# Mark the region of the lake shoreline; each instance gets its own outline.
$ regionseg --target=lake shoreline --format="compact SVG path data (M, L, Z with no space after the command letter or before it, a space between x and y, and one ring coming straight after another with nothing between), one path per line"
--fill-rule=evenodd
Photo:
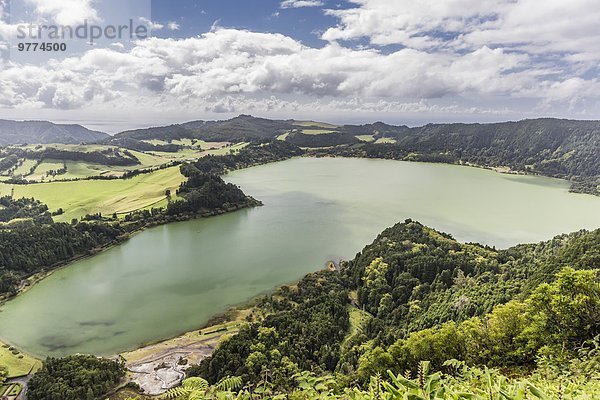
M38 276L36 281L26 287L19 295L24 293L36 284L52 274L53 272L61 270L73 263L80 260L89 258L113 247L122 244L128 240L124 240L117 243L112 243L102 247L99 251L92 254L79 255L79 256L63 263L50 271L45 272L43 276ZM135 235L156 226L168 225L172 222L181 222L190 220L204 218L200 215L195 215L180 221L166 221L160 224L145 225L134 231L132 231L131 236ZM486 169L497 173L506 174L506 172L474 165L456 164L446 163L426 162L416 161L409 164L453 165L458 166L471 166L477 169ZM150 345L170 340L174 338L191 331L186 330L182 333L173 335L172 337L161 338L154 341L138 344L133 349L146 347ZM348 157L322 157L325 158L340 158L340 159L355 158L361 160L404 161L402 160L390 160L382 158ZM227 311L212 314L216 316L225 314ZM293 157L298 159L309 158L318 158L309 156L307 157ZM246 301L251 302L254 297L251 297ZM8 300L14 299L16 296L9 299ZM518 174L521 175L529 175L527 174ZM250 168L242 168L245 170ZM553 179L560 179L558 178L550 178ZM199 329L195 328L192 331ZM280 286L276 286L275 289Z
M248 200L247 203L238 206L234 209L221 209L208 212L201 212L190 214L184 214L176 216L174 220L170 219L150 222L141 226L126 234L126 237L118 238L111 242L103 246L96 248L85 254L79 254L67 260L56 263L47 270L38 272L24 278L20 284L17 293L11 296L0 296L0 308L10 301L20 296L51 275L75 263L92 257L125 243L134 236L153 228L179 222L184 222L198 219L215 217L249 208L263 206L262 202L247 195Z

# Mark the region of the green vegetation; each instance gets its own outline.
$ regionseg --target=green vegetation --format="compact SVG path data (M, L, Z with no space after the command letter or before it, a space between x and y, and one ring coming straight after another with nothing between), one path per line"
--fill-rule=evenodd
M500 167L508 167L514 170L567 179L574 183L573 190L600 195L600 159L597 155L600 151L599 123L595 121L581 121L550 119L536 119L511 122L488 124L429 124L421 127L393 126L381 123L357 126L349 125L339 128L340 133L359 135L371 134L378 140L374 143L362 143L362 145L335 149L329 154L345 156L394 159L400 160L455 163L468 163L481 166Z
M600 394L600 381L596 379L586 379L582 376L570 376L557 378L547 371L536 372L525 378L509 377L494 369L469 367L457 360L451 360L444 364L444 371L432 373L428 362L420 362L413 379L409 373L404 375L387 372L385 376L377 375L372 377L368 383L361 387L352 385L347 387L340 383L340 376L325 375L319 376L307 371L295 374L291 383L292 389L284 393L275 391L269 379L262 380L256 387L241 387L242 383L235 377L226 378L215 385L211 385L205 380L195 377L184 380L181 386L168 392L163 398L180 400L203 399L229 399L234 398L242 400L263 399L313 399L332 400L336 399L367 400L461 400L535 400L558 399L589 400L596 399Z
M41 362L34 358L26 354L22 353L16 349L6 344L0 343L0 366L6 368L6 373L5 377L10 378L25 376L35 371L41 367Z
M348 305L348 297L340 274L328 271L324 271L308 275L294 288L283 287L276 295L263 301L258 307L265 312L274 311L261 324L252 324L240 329L239 333L223 343L214 354L199 365L188 370L189 375L201 375L210 382L214 383L228 376L241 376L245 382L258 382L268 369L271 380L280 388L289 388L290 377L301 370L327 371L335 368L339 358L339 347L349 327Z
M34 374L28 385L28 399L33 400L64 400L83 399L92 400L106 394L118 384L125 377L125 370L122 363L104 359L97 358L93 356L78 355L66 357L61 359L49 358L45 361L42 368Z
M243 191L233 184L224 182L220 176L213 174L201 172L199 169L192 165L187 164L181 167L181 171L187 178L177 191L177 195L181 197L182 199L169 202L165 212L170 215L175 215L189 213L206 213L216 209L229 211L233 211L241 208L261 204L251 198L246 196Z
M265 144L252 144L245 147L237 153L218 156L207 156L199 159L194 165L200 172L220 175L229 171L268 163L287 159L305 154L300 148L282 141L275 141Z
M210 216L261 204L252 198L247 196L235 185L225 183L219 175L229 170L288 158L303 152L299 149L282 141L264 145L256 144L248 146L233 154L203 157L195 163L162 169L148 174L139 174L127 179L92 180L19 185L0 184L0 193L9 195L0 199L0 259L0 295L9 296L17 294L25 279L35 274L51 270L78 257L93 254L103 248L126 240L132 232L145 227L202 216ZM58 222L54 222L45 202L51 207L52 214ZM21 196L28 199L15 200ZM66 192L70 196L65 200Z
M34 143L71 143L75 144L84 142L89 143L104 139L109 136L107 134L90 130L79 125L68 125L56 124L45 121L16 121L0 120L0 147L11 144Z
M317 135L334 133L335 131L327 129L320 129L312 127L308 127L308 128L303 129L300 131L304 134L309 135Z
M213 355L188 371L189 376L200 376L213 385L230 376L240 377L245 388L238 395L253 393L290 396L309 387L298 382L298 377L316 379L327 395L336 398L358 393L365 398L380 398L366 391L376 380L381 393L387 391L389 398L423 399L486 398L551 398L560 392L567 398L591 399L600 389L597 381L599 368L600 306L600 276L598 271L600 248L600 230L559 236L551 241L499 250L475 244L460 244L450 236L409 220L386 230L351 261L342 264L341 272L323 271L308 275L293 287L286 286L259 302L253 315L259 317L217 348ZM406 373L419 377L415 382L404 377ZM425 370L429 365L439 373L430 374ZM504 375L490 367L502 368Z
M214 398L501 399L591 399L600 397L600 230L559 236L549 241L501 250L473 243L460 244L450 236L409 220L386 230L352 260L342 263L340 271L322 271L305 276L296 286L285 286L259 302L237 334L221 343L212 356L187 370L190 378L166 396L179 399ZM323 148L308 154L472 164L571 179L574 191L600 194L600 146L597 122L543 119L499 124L442 124L413 128L380 124L341 127L311 122L277 121L241 116L227 121L197 122L125 132L82 151L63 146L14 146L1 150L0 171L10 181L0 186L0 294L16 294L24 278L120 241L138 228L200 215L207 216L259 204L235 186L224 182L220 175L232 170L306 154L301 148ZM75 356L62 359L48 359L30 383L30 399L95 398L106 393L124 377L123 365L89 356ZM9 376L27 374L36 362L6 346L0 352L0 365L5 365ZM192 163L147 173L139 168L197 158L202 150L205 156ZM96 180L27 184L23 180L79 179L94 176ZM128 179L113 179L115 172L124 173ZM216 140L238 144L208 145Z
M165 194L166 190L170 190L174 193L185 178L181 174L178 167L170 167L147 174L139 175L129 179L97 180L92 180L14 185L4 183L0 184L0 195L10 195L14 189L14 198L24 197L37 199L49 206L51 212L62 208L65 214L55 217L57 221L67 222L74 218L79 218L87 214L93 214L100 213L104 215L123 214L146 208L164 206L168 203Z
M0 223L6 223L15 222L14 220L21 222L28 220L35 224L52 222L52 220L48 211L48 207L44 204L37 200L24 198L18 199L14 199L9 196L0 197Z
M287 136L286 141L300 147L327 147L356 144L361 142L356 136L343 132L339 132L327 131L328 133L322 130L306 130L302 131L294 130Z
M375 140L374 135L356 135L356 138L360 140L360 141L367 142L374 142L376 139Z

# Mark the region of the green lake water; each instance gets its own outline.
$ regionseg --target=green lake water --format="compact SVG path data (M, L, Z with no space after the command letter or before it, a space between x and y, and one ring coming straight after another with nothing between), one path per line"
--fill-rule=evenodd
M326 261L351 258L385 228L408 217L452 234L461 241L476 241L503 248L517 243L540 241L561 233L600 226L600 198L568 193L568 182L542 177L505 175L481 169L448 165L360 159L301 158L230 173L225 179L238 185L247 193L264 202L264 206L215 217L160 226L136 235L126 243L57 271L27 292L3 306L0 313L0 338L37 356L59 356L72 353L113 354L150 341L175 335L199 327L212 316L246 300L323 267Z

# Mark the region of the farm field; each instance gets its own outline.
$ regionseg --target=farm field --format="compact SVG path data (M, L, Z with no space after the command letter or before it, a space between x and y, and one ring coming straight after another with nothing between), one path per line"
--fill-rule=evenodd
M356 135L355 137L360 140L364 142L374 142L375 140L374 136L372 135Z
M334 133L335 132L334 130L324 129L315 129L311 127L312 128L304 129L303 128L302 133L308 135L317 135Z
M129 179L72 181L66 182L39 183L23 185L0 184L0 195L9 195L14 187L14 197L33 197L48 205L50 211L55 211L59 208L64 209L64 214L54 217L55 221L67 222L72 219L99 212L106 216L113 213L122 214L152 206L164 206L167 202L165 194L167 189L174 193L184 179L179 170L179 166L175 166L147 174L139 175Z
M392 144L396 143L396 140L391 138L380 138L375 141L376 144Z
M331 124L323 122L311 121L294 121L294 125L302 127L317 128L321 128L325 129L334 130L338 128L338 126L336 125Z
M21 159L20 164L10 176L6 173L0 177L0 181L20 176L29 181L44 182L83 179L95 176L120 176L130 170L154 168L174 162L190 161L209 154L217 155L228 154L231 150L238 151L247 145L246 143L231 144L227 142L207 142L200 140L181 139L170 142L184 147L179 152L143 152L132 150L127 150L139 160L140 164L129 166L121 166L107 165L83 161L79 161L46 159L37 165L37 160L29 159ZM32 145L14 146L24 150L41 151L48 148L85 153L110 149L117 147L105 145L76 145L52 144L50 145ZM66 164L67 172L54 176L48 172L62 169ZM162 140L147 140L146 142L157 145L164 145L170 143Z

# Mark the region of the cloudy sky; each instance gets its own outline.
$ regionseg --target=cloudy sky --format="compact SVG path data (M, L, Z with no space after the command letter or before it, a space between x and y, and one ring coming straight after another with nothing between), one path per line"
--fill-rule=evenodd
M600 54L600 0L362 0L340 1L318 0L147 0L132 0L139 8L124 8L125 0L0 0L0 109L0 118L25 119L47 119L58 122L75 122L113 133L126 128L204 119L224 119L242 113L275 118L307 118L341 123L379 120L414 125L443 121L496 121L549 116L600 120L600 85L598 81ZM63 53L18 54L14 32L24 22L79 26L85 21L104 26L126 17L153 30L147 39L130 39L68 42L69 50Z

